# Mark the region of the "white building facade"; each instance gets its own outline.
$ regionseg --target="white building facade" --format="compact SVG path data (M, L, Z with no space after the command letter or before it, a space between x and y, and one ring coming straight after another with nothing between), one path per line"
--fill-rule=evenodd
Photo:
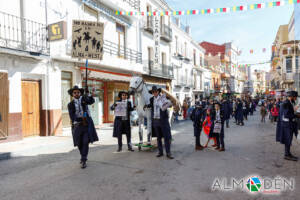
M8 2L0 2L0 79L2 87L0 92L4 102L0 109L2 119L0 123L1 137L7 141L21 139L28 136L55 135L62 135L62 127L70 127L70 122L67 111L67 103L72 99L66 91L74 85L84 86L84 80L85 60L71 58L72 38L72 20L85 20L104 23L104 29L103 60L89 60L88 86L96 101L90 109L96 125L113 121L113 114L109 109L110 105L114 102L119 91L128 89L130 80L133 75L143 73L141 46L140 23L139 17L129 16L115 16L115 10L130 11L140 9L140 0L127 1L107 0L53 0L49 1L41 0L13 0ZM52 34L64 33L60 40L48 41L47 25ZM4 93L10 94L6 99Z

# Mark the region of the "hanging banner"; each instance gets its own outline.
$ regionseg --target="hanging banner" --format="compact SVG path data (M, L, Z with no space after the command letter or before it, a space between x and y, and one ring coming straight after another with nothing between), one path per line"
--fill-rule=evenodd
M154 18L154 44L155 42L154 49L154 60L153 67L154 69L158 69L160 66L160 19L158 15L155 15Z
M89 59L102 60L103 54L103 42L104 24L102 23L90 21L74 20L73 19L72 34L72 58L78 58Z

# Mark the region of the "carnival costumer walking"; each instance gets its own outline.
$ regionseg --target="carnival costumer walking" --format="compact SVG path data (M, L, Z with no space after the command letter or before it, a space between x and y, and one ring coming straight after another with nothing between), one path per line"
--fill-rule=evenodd
M159 89L155 86L154 87L153 85L152 90L148 91L154 96L150 98L150 104L146 107L151 108L152 128L152 133L155 138L156 135L157 139L158 149L159 151L157 157L162 157L163 153L162 138L164 138L164 142L166 154L167 158L172 159L174 158L171 153L171 141L172 137L171 134L171 130L169 122L168 111L166 108L171 107L172 105L171 101L164 99L165 104L163 106L161 103L161 98L167 98L160 95L161 90Z
M89 150L89 144L99 140L97 134L94 124L89 112L88 105L92 105L95 101L91 94L89 94L87 88L84 95L84 89L77 87L79 86L75 86L67 91L74 98L68 105L68 109L71 122L72 126L72 134L73 138L74 146L77 146L80 152L81 158L80 160L81 168L86 168L86 164Z
M128 97L129 97L128 93L124 91L120 91L118 95L119 99L118 101L114 103L111 107L111 110L115 110L118 105L118 103L124 103L125 105L124 109L126 110L124 114L126 115L122 116L115 116L113 133L113 137L119 138L118 139L118 148L117 152L121 152L122 150L122 138L123 134L125 134L127 139L128 151L134 151L132 147L131 138L131 131L130 116L130 112L134 110L134 109L131 104L132 103L128 101Z

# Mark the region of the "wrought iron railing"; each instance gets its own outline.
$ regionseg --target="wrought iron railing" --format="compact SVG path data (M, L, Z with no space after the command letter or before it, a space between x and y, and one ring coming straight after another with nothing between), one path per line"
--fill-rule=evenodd
M172 40L172 29L167 25L163 24L161 27L161 38L167 40L169 42L173 41Z
M123 0L123 2L125 2L129 4L130 6L139 11L140 9L140 0Z
M50 51L49 43L47 40L47 30L46 25L26 19L13 15L5 13L0 11L0 46L3 47L13 49L41 54L49 55Z
M143 27L145 31L150 31L148 32L153 33L154 26L153 23L153 17L151 16L147 16L146 18L145 16L143 23Z
M119 57L119 58L123 58L128 60L133 61L137 63L141 63L142 65L142 53L132 49L128 48L125 47L112 42L107 40L104 41L103 49L104 53L110 54L111 55L115 55Z
M107 40L104 40L103 49L104 55L108 54L109 55L114 55L118 57L119 58L129 60L137 63L141 63L142 65L142 53L137 51L117 44ZM67 55L71 55L72 46L72 42L71 38L69 39L68 40L66 46L66 53Z
M160 64L160 66L156 68L154 65L154 62L152 61L146 60L148 61L144 61L144 70L150 74L148 75L155 76L164 78L173 79L174 77L174 73L173 66L166 65L164 64Z
M186 80L188 79L184 77L186 76L180 75L179 74L176 78L175 85L184 87L185 85L186 87L187 81Z

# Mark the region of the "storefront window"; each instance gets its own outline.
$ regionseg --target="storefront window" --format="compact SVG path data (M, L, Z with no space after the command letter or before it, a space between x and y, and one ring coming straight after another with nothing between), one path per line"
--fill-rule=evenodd
M286 73L291 73L292 71L292 57L286 57Z
M92 117L95 125L99 125L103 123L104 107L104 95L103 86L103 82L96 80L88 80L88 89L89 91L93 96L95 100L95 103L90 106L89 107L91 114ZM82 84L85 89L85 79Z
M66 72L62 71L61 74L61 90L62 108L62 123L63 127L67 127L70 126L70 121L68 113L68 106L67 108L68 103L72 100L71 96L68 94L68 90L72 87L72 72Z

